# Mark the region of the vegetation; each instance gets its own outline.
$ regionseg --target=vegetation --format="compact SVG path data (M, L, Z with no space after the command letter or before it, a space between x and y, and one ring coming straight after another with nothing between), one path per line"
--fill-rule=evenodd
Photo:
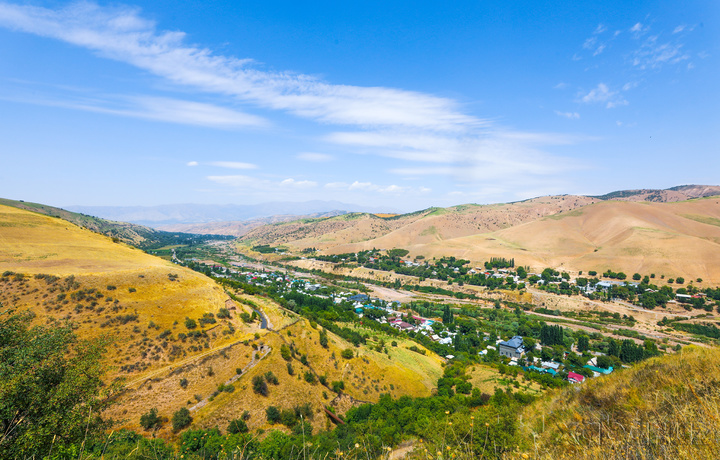
M86 440L96 440L109 425L99 416L110 403L110 398L120 389L115 385L105 386L101 380L107 368L101 364L104 351L110 342L106 337L90 341L78 340L69 325L58 323L29 327L34 317L28 313L17 313L1 312L0 317L0 432L0 450L5 458L40 458L78 446Z

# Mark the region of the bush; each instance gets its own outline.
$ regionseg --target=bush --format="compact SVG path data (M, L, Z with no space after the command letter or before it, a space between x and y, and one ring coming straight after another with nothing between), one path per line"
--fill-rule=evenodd
M274 385L278 385L279 383L278 378L274 375L272 371L268 371L265 375L265 380L269 383Z
M284 345L281 345L280 350L281 355L284 360L289 361L291 360L291 352L290 348L286 345L282 344Z
M265 380L262 376L256 376L252 378L253 391L256 393L267 397L268 392L268 388L267 384Z
M342 358L347 359L351 359L354 357L354 353L352 349L348 348L349 349L344 349L341 353Z
M332 386L332 390L337 393L341 393L344 389L345 388L344 383L344 381L340 380L342 381L333 381L331 385Z
M277 407L273 406L269 406L266 410L266 415L267 421L271 424L275 424L280 422L281 418L281 414Z
M186 317L185 321L185 325L187 329L194 329L198 326L197 325L196 321L188 317Z
M307 371L304 373L304 377L305 381L311 384L314 384L316 381L316 379L313 373L309 371Z
M186 408L182 408L173 414L172 421L173 431L178 431L188 426L192 422L192 418L188 409Z
M179 382L179 384L184 390L188 385L188 380L185 378L181 378Z
M140 420L140 424L145 430L149 430L153 428L159 427L161 425L162 421L161 417L158 416L158 412L156 408L152 408L148 413L141 415Z
M235 434L241 433L245 433L249 431L248 427L245 421L240 419L235 419L230 422L227 429L228 433Z

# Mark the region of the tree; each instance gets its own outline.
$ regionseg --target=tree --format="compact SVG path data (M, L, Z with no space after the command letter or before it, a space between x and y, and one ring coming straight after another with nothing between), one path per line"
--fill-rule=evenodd
M641 280L641 275L638 273L634 273L632 277L634 281L635 280Z
M597 358L597 367L607 369L613 365L613 362L611 358L607 356L603 355Z
M281 418L281 414L277 407L273 406L269 406L266 410L266 417L268 422L272 424L275 424L280 422Z
M107 368L102 363L102 357L110 341L107 337L88 341L79 341L74 334L70 325L54 322L47 325L30 327L34 316L30 313L0 313L0 450L3 458L42 458L48 456L52 447L53 452L75 445L79 446L85 439L91 440L102 433L110 424L101 419L100 413L111 404L109 397L114 396L121 388L117 385L103 386L102 378Z
M188 409L184 407L177 411L173 414L172 421L173 431L179 431L184 428L188 426L192 422L192 418Z
M324 330L319 332L319 341L320 345L324 348L328 348L328 340L327 331Z
M578 351L583 352L588 350L589 348L589 340L588 336L584 335L580 335L582 336L578 337L577 346Z
M145 430L149 430L153 428L159 427L162 422L162 418L158 416L157 408L152 408L148 413L144 414L140 417L140 424Z
M349 348L348 349L344 349L341 353L342 358L347 359L352 359L354 355L353 349Z
M245 421L241 419L235 419L230 422L227 429L228 433L235 434L241 433L245 433L249 431L248 427Z

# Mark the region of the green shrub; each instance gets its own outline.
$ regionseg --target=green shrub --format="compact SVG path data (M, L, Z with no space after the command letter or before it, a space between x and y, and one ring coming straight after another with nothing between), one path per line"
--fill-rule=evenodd
M141 415L140 420L140 424L145 430L149 430L153 428L159 427L161 425L162 421L161 417L158 416L158 412L156 408L152 408L148 413Z
M182 408L173 414L172 421L173 431L178 431L190 425L192 418L188 409L186 408Z

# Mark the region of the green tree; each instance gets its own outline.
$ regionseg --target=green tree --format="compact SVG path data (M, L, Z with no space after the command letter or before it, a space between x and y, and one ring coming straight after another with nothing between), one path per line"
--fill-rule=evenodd
M174 413L172 419L172 423L173 431L179 431L184 428L188 426L192 422L192 418L188 409L184 407Z
M241 419L235 419L230 422L227 429L228 433L235 434L241 433L245 433L249 431L248 427L245 421Z
M109 398L120 390L118 385L103 386L102 378L107 368L102 363L103 354L110 341L107 337L88 341L79 341L74 334L70 325L55 322L48 325L30 327L34 316L30 313L15 314L5 312L0 314L0 450L3 458L42 458L48 456L52 447L55 452L81 444L84 439L92 440L110 425L100 418L100 414L111 403Z
M162 418L158 416L157 408L153 408L147 413L142 415L140 419L140 424L145 430L149 430L153 428L159 427L162 422Z
M582 335L578 337L577 346L578 351L583 352L588 350L589 348L589 340L588 336L584 335Z
M266 417L268 422L272 424L275 424L280 422L281 418L281 414L277 407L273 406L269 406L266 410Z

